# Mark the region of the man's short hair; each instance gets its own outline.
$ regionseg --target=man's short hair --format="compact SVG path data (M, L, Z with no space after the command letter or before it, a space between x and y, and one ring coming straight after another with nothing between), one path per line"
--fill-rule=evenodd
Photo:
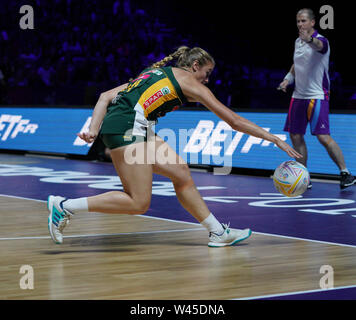
M308 16L310 20L315 20L315 15L312 9L308 8L302 8L304 9L300 9L297 14L298 15L303 13L307 13Z

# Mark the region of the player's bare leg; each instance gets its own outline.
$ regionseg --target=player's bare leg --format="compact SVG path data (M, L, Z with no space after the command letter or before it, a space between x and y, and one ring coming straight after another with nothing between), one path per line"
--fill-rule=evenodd
M112 161L119 176L125 192L117 191L108 192L94 196L88 197L88 207L90 212L134 214L143 214L149 207L151 198L152 186L152 165L145 160L147 145L145 142L142 142L111 150L111 155Z
M152 148L151 152L155 154L155 160L153 166L153 172L168 177L173 182L174 188L178 199L181 204L188 212L192 214L197 221L201 222L207 218L210 214L210 212L205 202L198 191L192 178L189 167L183 159L166 143L160 137L156 136L152 142L152 144L148 143Z
M209 241L208 245L211 247L220 247L229 246L246 239L251 235L251 229L246 229L242 230L230 229L229 225L221 224L209 210L205 202L197 189L191 176L189 167L181 157L165 142L158 136L151 140L152 144L148 143L152 148L152 154L155 154L155 161L153 165L153 172L167 177L172 180L177 197L182 206L209 231Z

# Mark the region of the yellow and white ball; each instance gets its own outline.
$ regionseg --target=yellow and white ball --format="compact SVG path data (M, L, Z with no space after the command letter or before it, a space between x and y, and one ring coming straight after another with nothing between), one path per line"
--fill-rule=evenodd
M276 190L287 197L295 197L303 194L306 190L309 184L310 180L310 176L307 168L301 164L293 160L289 160L282 163L276 168L273 176L273 180Z

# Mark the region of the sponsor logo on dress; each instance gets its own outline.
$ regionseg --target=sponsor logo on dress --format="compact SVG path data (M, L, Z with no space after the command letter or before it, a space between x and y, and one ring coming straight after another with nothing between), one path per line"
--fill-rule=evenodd
M148 108L159 99L165 95L169 94L170 92L170 90L167 86L161 89L156 92L145 101L143 105L145 110Z

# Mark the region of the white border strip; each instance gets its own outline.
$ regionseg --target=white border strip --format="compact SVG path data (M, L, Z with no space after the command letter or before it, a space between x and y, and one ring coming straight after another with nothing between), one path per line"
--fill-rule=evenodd
M295 240L312 242L317 243L329 245L332 245L344 247L356 248L356 245L341 244L339 243L329 242L325 241L308 239L290 236L286 236L275 234L266 233L258 232L252 232L256 234L283 238Z
M350 286L344 286L335 288L325 289L318 289L314 290L300 291L284 293L268 295L258 296L242 298L238 298L232 299L230 300L250 300L266 298L281 297L289 296L293 295L313 293L320 292L327 292L344 289L356 288L356 285L352 285Z

